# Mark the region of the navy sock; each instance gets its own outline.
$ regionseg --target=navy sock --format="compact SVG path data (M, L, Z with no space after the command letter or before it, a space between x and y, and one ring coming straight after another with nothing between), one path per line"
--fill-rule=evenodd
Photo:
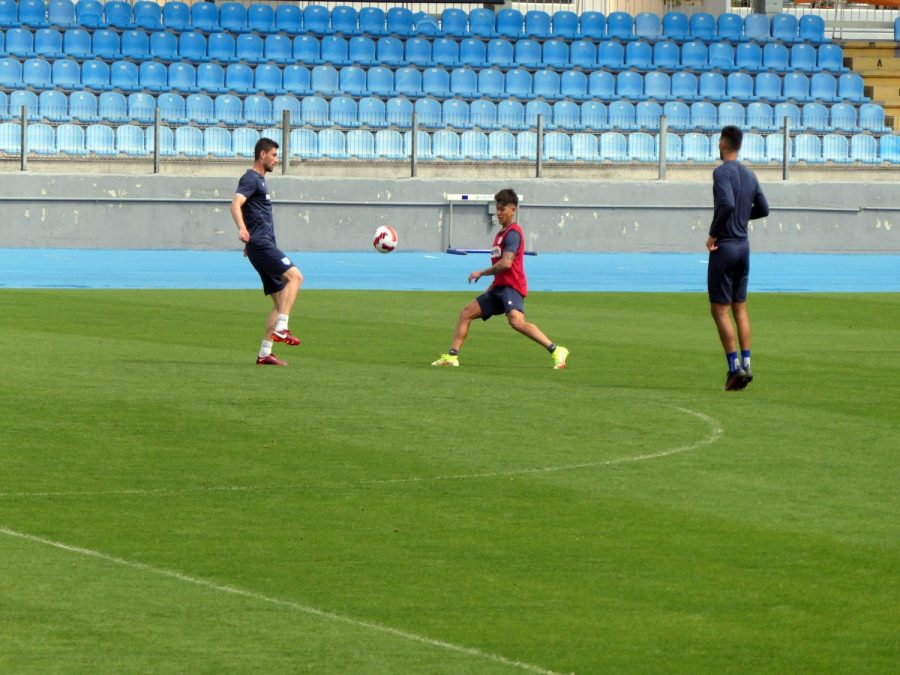
M457 356L459 352L458 351L457 349L451 348L450 348L448 352L449 355L453 356Z
M742 350L741 353L742 367L745 369L750 367L751 357L751 350Z
M728 364L728 368L729 372L734 372L739 369L739 365L738 358L736 350L735 352L729 352L726 356Z
M552 353L551 354L556 350L557 346L555 343L551 343L547 348L548 352Z

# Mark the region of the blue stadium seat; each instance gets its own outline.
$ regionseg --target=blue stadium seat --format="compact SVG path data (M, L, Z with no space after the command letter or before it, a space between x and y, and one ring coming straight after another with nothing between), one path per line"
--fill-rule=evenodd
M682 140L682 156L685 161L702 162L709 162L713 161L713 157L711 153L709 137L704 134L695 132L690 132L685 134Z
M766 155L767 161L772 162L782 163L784 159L785 147L783 134L779 133L774 133L766 136ZM786 148L789 162L792 161L792 144L788 143Z
M496 31L500 36L511 39L518 39L525 36L524 27L524 18L521 12L517 10L507 8L498 10L496 17Z
M580 161L595 162L600 160L598 139L596 135L591 133L575 133L571 138L573 161Z
M275 9L275 31L295 36L303 32L302 23L302 11L298 5L291 5L278 3Z
M160 112L160 119L165 122L176 124L187 124L189 121L186 114L186 106L184 98L180 95L172 92L167 92L160 94L157 98L157 107Z
M145 136L142 128L135 125L129 124L117 127L115 131L116 139L116 150L118 154L125 154L131 156L147 156ZM199 133L199 130L195 129L194 130Z
M162 22L164 27L173 31L180 32L189 29L191 25L190 7L187 3L180 0L170 0L162 6Z
M247 13L243 4L236 2L224 2L219 5L219 19L218 24L221 29L233 33L244 33L250 30L247 24Z
M85 132L85 146L87 152L96 155L116 155L116 148L115 131L109 126L102 124L89 125Z
M143 30L130 30L122 33L121 38L121 54L123 58L131 59L133 61L146 61L152 58L149 49L149 37Z
M772 102L779 102L785 99L782 93L782 81L776 73L758 73L755 79L754 92L757 99Z
M615 11L608 14L606 23L608 37L627 41L633 39L633 21L632 17L629 13L621 11Z
M469 130L463 132L460 136L460 154L462 159L467 159L480 161L491 159L488 137L484 132L475 130Z
M535 132L531 131L524 131L516 135L516 156L518 160L535 161L537 157L537 136Z
M416 98L423 95L422 84L422 73L416 67L410 66L397 69L394 75L394 87L398 95Z
M51 155L58 153L55 136L53 127L48 124L42 123L36 123L27 125L26 134L26 147L28 152L43 155Z
M442 31L447 35L451 35L457 37L469 37L468 26L468 16L463 10L456 8L447 8L442 11L440 26Z
M588 93L588 78L586 74L579 70L570 70L564 72L560 77L560 93L562 97L579 101L587 100L590 96Z
M626 47L626 51L625 62L626 66L643 70L650 69L653 58L653 53L652 48L648 43L643 40L636 40L628 43Z
M202 132L204 152L213 156L225 158L237 156L232 144L232 137L230 131L226 128L214 126L206 127Z
M111 61L121 58L121 54L120 39L118 33L112 30L104 29L94 31L92 38L92 52L95 57Z
M687 40L690 35L690 28L688 16L682 12L670 11L663 16L662 25L662 35L670 40L681 41Z
M133 30L137 25L132 19L132 7L130 3L123 0L108 0L104 6L104 17L109 27L121 30Z
M459 56L459 44L452 38L446 37L435 40L432 47L432 61L444 67L458 67L461 63Z
M525 121L525 111L524 106L519 100L507 99L497 104L497 117L499 126L509 129L523 129L527 128Z
M20 120L22 115L22 111L26 110L26 117L28 121L36 121L40 119L38 95L34 91L24 90L18 90L10 93L8 107L10 115L16 120Z
M75 5L71 0L50 0L47 4L47 19L50 24L65 29L76 28L81 26L77 19Z
M321 61L335 66L343 66L350 64L349 55L349 45L347 41L344 37L336 35L330 35L322 37L320 44L320 53Z
M665 156L667 162L678 162L682 161L682 144L681 137L673 133L666 133L665 137L666 143ZM660 153L660 144L661 134L657 134L655 138L655 150L658 158Z
M818 53L817 61L818 69L838 73L846 73L849 69L843 66L843 48L839 45L831 43L827 44L823 44L818 47Z
M358 11L359 29L360 33L378 37L386 35L386 18L384 10L377 7L364 7Z
M486 49L486 61L491 67L504 68L514 67L515 63L514 45L506 39L498 38L488 42Z
M414 107L411 101L403 97L392 97L385 102L385 114L388 124L402 128L410 128L412 125L412 119Z
M412 11L407 8L395 6L388 9L386 13L386 29L388 34L395 34L403 38L412 34L414 21Z
M331 14L331 27L334 32L339 33L345 36L353 36L359 33L359 23L358 13L356 9L350 6L342 5L333 8Z
M217 119L226 124L231 125L239 125L244 123L243 112L243 106L240 98L231 94L221 94L214 99L215 114Z
M493 10L484 8L476 8L469 11L469 30L473 36L489 39L496 36L495 27L496 20Z
M63 37L63 52L66 56L78 59L84 59L92 56L91 34L86 30L78 28L67 30Z
M754 83L753 79L748 73L742 72L733 72L728 75L726 83L726 92L727 98L744 102L749 102L756 99L753 91Z
M52 80L52 69L50 63L44 59L37 58L24 61L22 65L22 80L24 85L28 88L38 90L49 89L53 87Z
M268 125L277 123L281 120L274 120L271 101L266 96L258 95L250 95L245 98L243 103L244 117L249 123L259 125Z
M765 69L762 62L763 54L762 48L756 43L748 42L737 45L735 52L735 66L739 69L746 70L752 72L759 72Z
M579 105L573 101L563 100L553 104L552 109L552 123L553 127L570 130L578 130L583 128L581 124L581 110Z
M504 130L495 130L488 135L489 151L491 158L503 161L514 161L517 159L516 152L516 142L515 138L511 132Z
M124 95L119 92L102 92L98 98L98 114L100 118L106 121L117 124L124 123L129 120L127 105L127 101Z
M293 40L293 55L295 60L300 63L307 65L317 65L322 63L320 42L318 38L312 35L304 35L297 35Z
M543 67L541 45L535 40L527 38L516 42L515 47L514 60L515 64L529 68L539 68Z
M657 138L645 132L637 132L628 135L628 158L630 161L649 162L655 162L658 158Z
M375 128L386 127L390 123L387 116L387 107L381 99L377 97L367 97L360 100L357 111L358 119L359 123Z
M439 128L443 126L443 113L441 104L437 100L430 98L423 98L415 101L414 108L418 124L423 127L430 128Z
M662 26L658 14L650 12L640 12L635 16L634 23L634 33L636 38L646 40L654 41L662 37Z
M321 154L318 148L318 138L315 131L308 129L295 129L290 132L290 155L293 157L299 157L303 159L321 159ZM250 146L248 156L252 156L253 146ZM240 155L240 149L236 148L237 149Z
M375 137L375 154L380 158L392 160L401 160L406 158L406 154L403 147L403 138L400 132L396 130L383 129L376 132Z
M685 101L693 101L699 99L698 88L698 78L694 73L686 72L677 72L670 77L671 97Z
M79 156L87 154L85 146L85 133L83 128L77 124L62 124L56 128L56 142L58 152L66 155Z
M860 106L859 111L859 125L862 130L878 133L890 133L891 129L885 126L885 114L882 106L874 103L865 103Z
M767 43L763 48L763 69L783 73L787 72L790 68L788 64L789 58L789 53L787 47L780 43Z
M611 129L632 130L637 130L635 107L631 102L626 100L612 101L608 106L608 123Z
M152 95L142 92L136 92L128 95L128 115L129 121L136 121L145 124L153 123L155 118L156 100Z
M506 91L511 96L521 100L528 100L534 98L533 87L533 75L527 70L522 67L510 70L506 73Z
M837 103L830 108L829 115L829 127L837 131L847 133L855 133L860 130L857 121L857 113L856 109L853 105L845 103Z
M864 103L870 100L864 93L864 82L862 77L855 73L845 73L840 76L838 82L838 88L839 96L842 100L846 100L853 103Z
M579 33L579 22L578 15L574 12L566 10L558 10L552 15L551 22L551 37L556 37L568 40L574 39Z
M228 90L225 85L225 69L217 63L200 63L197 68L197 85L200 90L212 94L227 93Z
M783 129L786 117L789 120L790 128L794 130L802 128L802 115L800 107L793 103L784 102L774 105L773 118L774 125L778 129Z
M198 127L184 126L180 126L175 129L174 138L174 149L176 154L188 157L206 157L208 153L204 145L204 140L203 133Z
M729 72L740 69L735 62L735 51L731 44L727 42L714 42L709 45L708 58L708 67L725 72Z
M505 87L505 76L501 70L494 68L484 68L478 74L478 93L484 96L498 99L506 96Z
M196 68L190 63L178 62L170 64L168 68L168 88L185 93L193 93L201 91L197 84Z
M763 136L757 133L750 132L744 134L742 145L739 155L739 160L754 163L766 163L766 151L765 140Z
M690 106L691 112L691 127L695 129L700 129L712 131L717 130L718 111L715 105L707 101L699 101L694 103Z
M411 37L406 41L404 57L403 63L424 68L435 66L432 56L432 42L426 38L418 37Z
M319 94L327 96L340 95L339 72L335 68L329 65L319 65L312 68L310 84L312 90ZM371 77L372 68L369 72Z
M744 22L741 16L730 12L721 13L717 18L717 37L721 40L726 40L733 43L744 41Z
M744 108L740 103L733 101L727 101L720 104L718 108L718 124L719 128L731 125L741 128L745 127L746 112Z
M605 130L609 128L607 108L605 104L599 101L592 100L582 103L581 108L581 115L580 119L582 127L586 129L597 130Z
M362 96L368 94L367 76L367 72L358 66L346 66L339 71L339 86L340 90L352 96Z
M545 39L551 36L551 18L549 14L541 10L531 10L526 12L524 19L524 32L526 36Z
M18 15L18 20L22 25L34 28L44 28L50 25L46 17L46 5L43 0L19 0Z
M215 124L217 121L213 99L208 94L202 93L195 93L188 96L185 102L185 115L188 121L196 124L205 125Z
M746 39L758 42L766 42L771 39L770 30L770 22L769 17L765 14L756 14L750 13L744 20L744 35Z
M553 121L553 111L549 103L543 100L533 100L525 103L525 125L529 128L537 128L539 121L539 117L544 129L555 128Z
M191 6L191 23L194 29L207 33L219 30L219 15L217 6L213 2L202 1L198 2L193 2Z
M363 129L354 129L347 132L346 137L346 147L348 155L352 158L367 160L375 159L376 157L374 136L371 131Z
M654 71L646 74L644 78L644 94L647 98L662 101L668 100L671 96L671 78L666 72L660 71Z
M450 86L450 74L442 67L435 67L424 70L422 74L422 90L423 94L443 98L451 95Z
M272 114L276 124L281 123L283 119L284 112L287 111L289 116L288 123L294 125L298 125L302 123L302 111L300 99L292 95L280 95L273 98L272 105ZM337 102L341 101L344 97L338 97L332 100L332 107L338 107ZM353 105L354 110L353 117L355 121L355 103L353 99L349 99Z
M264 51L264 43L261 37L255 34L239 34L235 40L235 55L238 61L245 61L250 64L258 64L266 62Z
M533 77L532 86L532 90L535 96L541 98L548 100L557 100L561 98L560 87L560 77L558 73L552 70L544 69L535 72Z
M460 41L459 61L464 65L468 65L475 68L479 68L487 66L486 55L486 48L485 44L482 40L475 38L467 38Z
M880 150L879 155L882 161L894 164L900 164L900 135L892 134L884 134L880 140Z
M264 34L276 33L275 11L271 6L260 3L252 3L247 11L247 25L249 30Z
M22 26L18 20L18 6L15 0L0 0L0 28L16 28Z
M616 81L616 93L621 98L637 101L644 100L646 97L643 91L643 77L638 73L634 71L624 71L617 76Z
M21 154L21 128L20 124L11 122L0 123L0 153L6 154L17 155Z
M134 21L139 28L148 31L154 31L159 30L163 27L161 7L157 2L153 2L149 0L140 0L135 2L132 8L132 14Z
M800 17L799 22L799 36L801 40L807 43L818 44L825 41L824 30L825 32L825 23L821 16L809 14Z
M611 73L601 70L595 70L589 75L588 82L588 92L591 97L607 101L613 100L616 96L615 91L615 78Z
M375 95L386 97L392 96L396 94L394 83L394 77L393 72L388 68L380 66L376 66L369 69L367 73L367 88L369 92ZM313 71L313 82L315 85L315 68Z
M822 163L822 154L821 141L817 135L805 134L798 134L794 139L794 156L795 160L810 163Z
M792 46L790 50L790 65L791 69L807 73L812 73L820 70L817 65L817 53L816 48L807 43L799 43Z
M268 63L258 65L254 72L254 86L256 90L264 94L273 95L278 95L285 94L286 90L283 86L281 69L275 64Z
M549 132L544 136L543 153L543 159L551 161L570 162L574 161L574 157L571 143L571 139L568 134L559 132Z
M63 47L62 34L55 28L43 28L35 31L34 40L34 51L36 56L51 59L61 58L63 55Z
M30 29L18 27L20 28L12 28L6 31L6 43L5 47L6 53L13 57L22 58L31 58L35 56L34 45L34 35Z
M319 35L331 34L331 18L329 10L325 6L314 4L309 4L304 6L303 10L303 24L306 31Z
M704 72L699 78L699 97L707 99L716 102L726 100L727 96L726 91L726 82L725 78L722 74L715 72Z
M369 36L355 36L350 39L348 46L348 57L349 61L359 66L368 67L376 63L377 55L375 42Z
M578 29L578 35L595 40L600 40L604 38L606 33L606 18L603 13L595 11L585 11L581 13L580 21L575 17L579 24Z
M441 104L441 116L444 121L444 125L450 127L454 127L458 129L464 129L471 128L472 124L469 120L469 104L458 98L449 98Z
M704 12L700 12L691 14L690 21L690 29L689 31L691 38L710 42L716 39L716 19L711 14Z
M288 65L283 70L282 85L286 92L299 96L304 96L312 93L310 72L307 68L301 65Z
M544 67L548 66L555 69L565 69L570 67L569 54L569 48L565 41L558 39L553 39L545 41L542 48L542 62Z
M663 113L667 119L667 124L670 129L677 130L688 130L693 128L690 109L686 103L679 101L671 101L664 104L663 109Z
M747 127L761 131L767 132L776 130L778 128L774 122L774 112L772 107L769 103L757 101L751 103L747 106L746 123Z
M435 158L454 161L458 161L463 159L461 152L459 135L452 130L442 129L435 132L432 136L432 153Z
M627 140L626 136L618 132L606 132L601 135L599 147L599 153L601 161L611 161L620 162L628 160L628 155Z
M39 97L39 114L41 118L54 122L69 121L68 102L66 95L59 91L53 90L49 90L41 93Z
M799 28L798 18L793 15L781 13L773 15L771 22L771 35L774 40L779 40L786 43L792 43L796 42L800 39L798 34Z
M615 71L624 69L625 49L621 43L614 41L603 41L598 45L597 52L597 63L600 68L607 69Z
M51 69L52 73L51 78L53 86L59 89L63 89L68 91L82 89L81 76L81 68L77 61L73 59L59 59L54 61Z
M256 91L253 85L253 71L249 66L239 63L230 63L225 70L225 86L229 91L233 91L240 95L252 94Z
M597 51L593 42L589 39L579 39L571 44L569 57L571 66L576 68L580 68L590 71L597 67Z
M638 103L635 107L635 116L636 126L640 129L658 130L660 126L660 118L662 114L662 108L660 104L655 101L645 101Z
M74 120L87 123L97 122L101 119L98 110L98 101L96 95L90 92L79 91L81 92L74 92L69 95L68 106L69 116ZM6 113L6 102L4 99L0 113Z
M810 79L810 98L828 103L838 102L841 100L837 94L837 89L838 81L832 74L824 72L813 74Z
M822 139L822 160L825 162L838 163L842 164L850 162L849 151L849 142L846 136L835 134L827 134Z
M809 92L809 78L801 73L793 72L785 75L782 84L782 95L787 100L792 100L796 102L805 102L811 100Z
M149 37L149 46L150 54L154 59L167 62L171 62L180 58L178 51L178 39L173 32L159 30L152 33ZM205 50L203 55L205 58Z
M283 34L271 34L266 36L264 43L264 57L266 61L273 62L284 65L289 64L294 62L293 55L293 45L291 39L287 36Z
M155 92L160 92L165 91L168 87L168 75L166 67L161 63L154 61L144 61L139 68L139 79L141 88Z
M470 121L474 127L491 130L499 128L497 117L497 105L491 101L484 99L477 99L470 104Z
M318 148L323 157L335 159L349 159L350 155L347 151L345 134L341 131L336 129L323 129L318 132Z
M856 134L851 137L850 144L850 159L855 162L870 163L879 163L878 147L878 143L874 136L866 134Z
M227 33L219 31L210 34L207 41L207 55L211 60L226 64L233 63L238 61L235 51L236 45L234 37Z
M395 37L381 37L377 43L377 62L385 66L398 66L404 62L404 56L403 43Z
M676 43L670 40L660 40L653 46L653 64L656 68L671 71L679 70L681 67L681 51Z

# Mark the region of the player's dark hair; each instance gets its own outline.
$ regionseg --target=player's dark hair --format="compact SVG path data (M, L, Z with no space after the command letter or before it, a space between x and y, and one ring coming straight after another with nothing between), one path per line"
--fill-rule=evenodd
M515 191L507 188L501 190L495 194L494 199L497 204L510 204L518 206L518 197Z
M730 151L735 152L739 151L742 145L743 133L737 126L729 125L722 128L721 136L725 141L727 146Z
M275 141L266 137L262 137L256 142L254 150L254 156L255 160L259 160L261 155L262 154L267 152L274 148L279 148L279 144Z

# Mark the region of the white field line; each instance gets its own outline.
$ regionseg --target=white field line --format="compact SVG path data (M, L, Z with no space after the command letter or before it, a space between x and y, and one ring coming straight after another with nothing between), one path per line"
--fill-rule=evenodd
M30 498L84 496L88 497L103 496L166 496L195 493L232 492L258 492L320 487L348 487L360 485L396 484L438 481L447 481L544 474L648 461L695 450L714 444L724 433L721 423L710 415L679 406L666 406L700 420L708 426L708 433L703 439L684 445L649 453L607 460L496 471L428 476L416 476L343 482L287 485L233 486L213 486L173 489L167 488L130 489L98 491L0 492L0 498Z
M0 526L0 534L54 548L84 557L97 559L113 564L172 579L216 591L246 598L260 602L290 609L319 618L385 634L444 650L468 656L478 660L489 661L523 671L548 675L557 675L555 671L488 652L431 638L388 626L327 611L233 586L219 583L172 570L122 558L7 528Z

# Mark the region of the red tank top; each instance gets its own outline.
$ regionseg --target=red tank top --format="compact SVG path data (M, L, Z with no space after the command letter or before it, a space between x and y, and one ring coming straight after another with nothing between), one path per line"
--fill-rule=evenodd
M520 293L524 299L527 295L527 281L524 268L525 239L524 234L518 224L512 223L506 229L502 230L495 236L491 252L491 258L492 264L496 264L501 258L503 250L503 242L506 235L510 232L515 231L519 233L520 243L511 268L495 275L492 287L505 286L510 286Z

